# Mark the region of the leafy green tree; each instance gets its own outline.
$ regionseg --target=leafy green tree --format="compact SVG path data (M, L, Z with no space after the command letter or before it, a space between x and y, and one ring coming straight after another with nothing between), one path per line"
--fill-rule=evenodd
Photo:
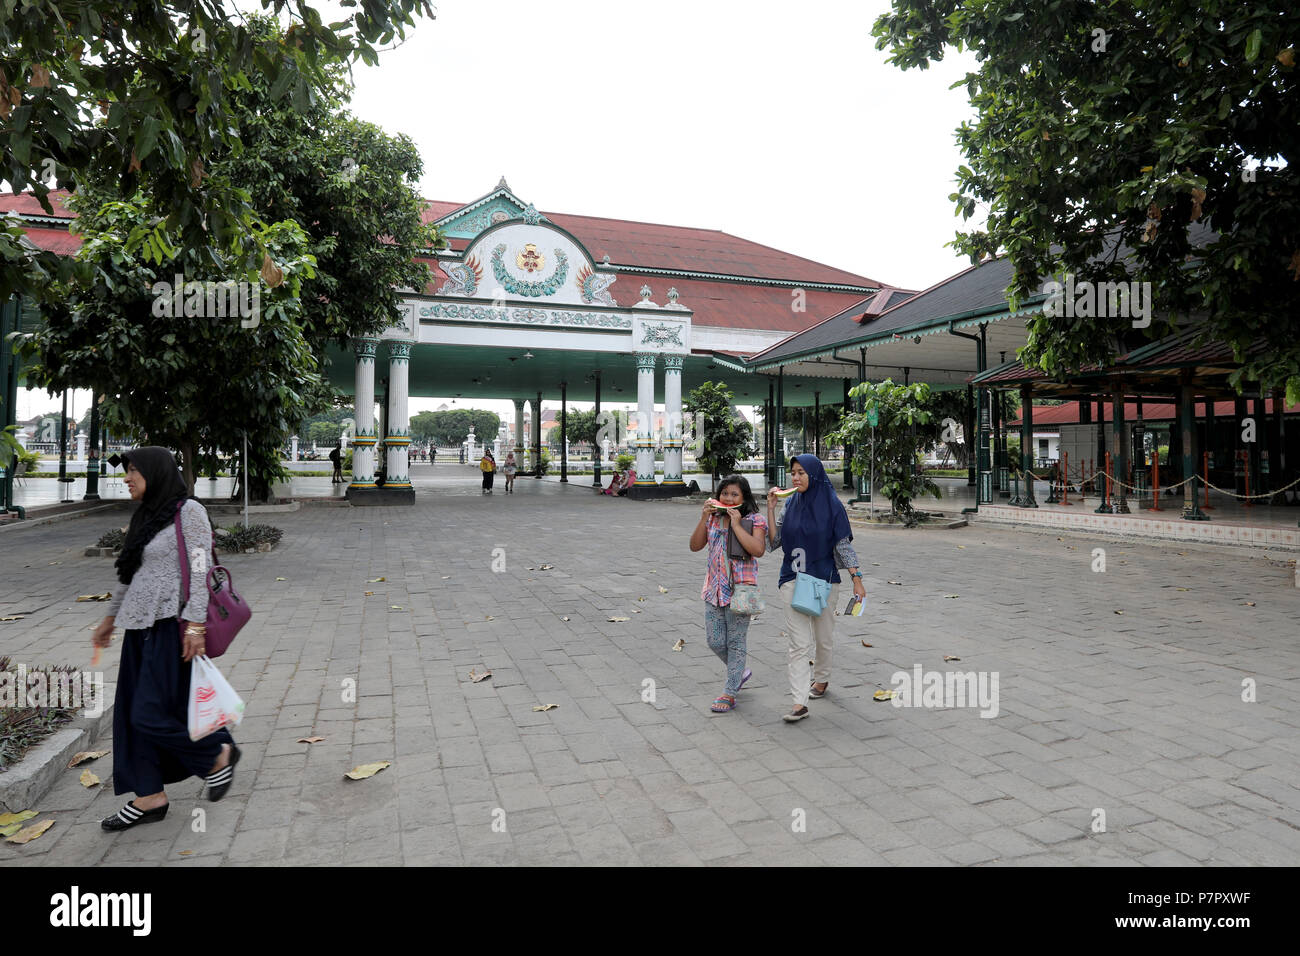
M344 429L344 425L337 422L319 421L311 424L309 433L309 437L312 444L318 446L333 446L340 438Z
M256 320L208 310L204 294L181 299L200 306L193 314L174 314L177 298L161 291L177 271L194 278L212 275L202 250L178 249L175 260L159 264L126 250L134 233L154 230L143 200L111 201L87 186L72 201L84 241L77 258L91 268L94 280L88 288L68 290L67 299L46 306L48 323L25 337L22 348L34 359L28 378L49 389L92 388L104 396L105 425L116 435L131 435L179 450L190 488L200 466L199 449L242 449L245 436L263 464L259 472L250 453L250 470L267 482L279 474L278 450L303 412L303 389L321 386L320 368L300 325L299 295L303 278L313 272L304 232L292 220L265 228L260 241L273 252L278 285L268 287L256 273L242 280L261 297Z
M852 468L855 474L868 475L873 470L879 481L879 491L890 500L893 515L911 527L921 519L912 506L913 500L927 494L941 498L941 489L915 467L917 453L921 446L917 430L930 424L933 416L927 408L931 389L924 383L898 385L887 379L879 383L860 383L850 390L850 398L863 400L863 411L850 413L830 439L836 443L851 444L853 449ZM874 428L868 421L868 411L876 410L878 420Z
M418 443L425 444L436 440L438 433L436 421L437 412L429 411L423 411L410 417L408 426L412 438Z
M985 228L957 235L955 246L974 260L1004 252L1014 267L1013 295L1021 301L1042 291L1042 280L1070 273L1079 281L1150 281L1154 299L1150 328L1133 328L1131 317L1032 316L1024 359L1053 373L1075 369L1169 331L1177 316L1195 316L1203 341L1228 342L1246 364L1232 381L1258 380L1266 391L1285 386L1288 402L1300 402L1300 311L1288 306L1300 290L1300 171L1300 93L1295 44L1300 33L1300 8L1283 0L1117 0L1026 5L1020 0L897 0L873 27L878 44L900 68L926 68L950 47L973 51L980 65L965 81L978 118L957 131L968 164L957 171L956 210L968 219L980 205L988 211ZM1207 225L1214 231L1202 246L1194 247L1191 231ZM1245 351L1262 338L1269 347L1249 355Z
M263 0L263 10L274 18L291 20L283 36L255 32L232 2L177 0L82 0L72 3L49 0L0 3L0 179L16 191L32 190L49 212L48 190L86 178L113 184L116 198L130 203L145 183L144 214L166 224L160 230L186 250L220 249L234 275L259 270L272 252L262 241L265 230L257 227L253 197L229 176L211 168L214 156L238 150L250 140L235 100L255 75L265 78L274 101L284 110L307 111L328 82L327 69L333 63L377 62L378 48L404 37L419 16L433 16L430 0L372 0L348 4L337 22L324 23L318 8L305 0ZM92 263L21 248L21 229L9 222L0 231L0 302L16 291L42 303L58 300L63 282L96 274Z
M140 283L229 280L231 260L218 244L195 248L168 231L168 222L148 214L142 196L130 204L113 202L114 183L88 178L69 202L83 223L109 222L126 237L118 249L114 231L99 238L108 247L83 247L81 261L99 256L91 282L71 286L63 302L47 307L48 327L31 338L42 359L34 375L48 387L85 386L94 380L107 396L130 394L140 400L122 404L109 417L109 424L181 448L188 478L222 448L241 453L247 434L252 498L262 501L282 472L278 451L302 414L327 409L339 398L322 373L329 343L345 344L349 332L374 334L396 319L399 286L423 287L429 272L413 258L438 243L437 232L421 223L420 202L413 185L423 167L412 143L355 120L340 109L344 93L336 68L328 68L309 105L299 110L275 99L271 75L252 72L226 103L253 137L241 150L217 148L210 168L256 197L258 235L294 237L293 277L273 317L292 324L292 329L245 330L229 318L186 347L148 356L149 339L139 340L138 363L109 361L121 323L150 330L156 343L176 344L204 325L178 330L168 324L182 317L141 319L139 299L131 294L104 296L105 287L141 288ZM176 407L192 394L163 385L174 376L202 383L231 369L247 369L242 377L195 394L201 401L189 408ZM268 256L259 273L240 277L265 284L264 297L283 281L283 268ZM249 29L256 42L277 36L278 27L267 18L250 18ZM74 313L84 300L103 321L93 327L79 322ZM232 384L244 399L214 406L205 400L229 393ZM260 248L279 249L268 239L259 239ZM149 363L159 360L170 368L157 370ZM197 448L184 448L197 435Z
M470 426L474 425L476 442L492 441L500 430L501 419L496 413L479 409L458 409L430 412L422 412L411 418L411 435L423 441L431 441L440 446L453 446L462 444L468 436Z
M571 443L580 443L595 444L599 427L596 413L593 409L584 411L569 410L561 413L557 416L557 427L551 432L551 437L558 443L561 431L567 421L566 436Z
M738 462L746 456L753 443L753 427L734 407L730 390L724 384L707 381L687 394L683 403L683 411L688 420L694 420L697 414L703 414L702 450L696 457L697 464L712 475L712 490L716 489L718 477L733 472Z

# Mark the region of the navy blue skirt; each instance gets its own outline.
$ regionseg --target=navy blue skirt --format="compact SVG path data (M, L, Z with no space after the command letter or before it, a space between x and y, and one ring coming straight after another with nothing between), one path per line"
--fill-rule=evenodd
M149 795L162 791L165 784L210 774L224 743L235 743L225 727L195 742L188 734L188 704L192 665L182 659L183 643L177 618L157 620L151 628L125 630L115 701L113 754L115 794Z

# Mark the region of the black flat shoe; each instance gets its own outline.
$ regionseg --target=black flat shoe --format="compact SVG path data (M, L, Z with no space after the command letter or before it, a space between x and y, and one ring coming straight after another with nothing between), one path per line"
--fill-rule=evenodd
M213 802L220 800L225 795L233 781L234 769L240 758L241 752L237 745L232 745L229 763L224 767L214 772L205 778L208 794L208 799Z
M165 817L168 810L169 804L165 804L160 807L145 811L136 807L132 801L128 803L117 813L101 821L101 827L107 831L114 832L128 829L139 824L162 821Z

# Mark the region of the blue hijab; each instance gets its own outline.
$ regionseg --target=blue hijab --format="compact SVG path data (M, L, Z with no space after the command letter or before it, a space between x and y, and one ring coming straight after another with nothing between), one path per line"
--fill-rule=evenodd
M781 541L784 557L779 576L779 585L795 579L796 573L792 565L792 554L797 547L804 550L804 573L838 584L841 580L835 566L834 545L843 538L853 538L845 507L838 497L821 461L813 454L800 454L790 461L798 461L808 475L809 481L807 490L788 499L782 518Z

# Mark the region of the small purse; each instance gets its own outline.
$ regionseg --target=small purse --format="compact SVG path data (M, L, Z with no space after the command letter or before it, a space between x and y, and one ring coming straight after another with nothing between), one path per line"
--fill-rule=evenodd
M809 616L817 617L822 614L829 601L831 589L831 583L802 572L798 572L791 598L790 605L794 610Z
M738 540L729 528L728 555L728 578L732 586L732 593L730 608L735 614L745 616L754 616L762 612L766 608L758 585L736 584L734 580L734 569L730 547L731 543ZM746 530L752 532L752 519L750 525Z
M251 609L234 588L232 574L223 566L214 564L207 572L205 584L208 592L208 603L205 640L206 657L215 658L223 655L239 631L251 617ZM181 600L186 603L190 590L190 572L188 556L181 529L180 507L178 507L174 522L181 569ZM218 571L224 575L224 581L215 577ZM212 548L215 562L215 533Z

